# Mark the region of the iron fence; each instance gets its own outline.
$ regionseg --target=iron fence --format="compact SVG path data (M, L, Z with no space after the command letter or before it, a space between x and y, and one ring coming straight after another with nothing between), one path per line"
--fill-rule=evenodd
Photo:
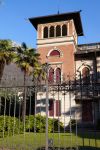
M82 149L84 148L85 150L89 148L100 149L100 133L99 128L100 122L100 87L99 80L95 80L95 78L92 74L88 79L83 79L80 74L79 79L74 78L65 82L57 84L58 83L52 84L48 83L48 80L42 82L38 81L34 84L33 82L29 83L28 81L26 85L20 85L18 80L14 78L14 83L12 79L10 84L5 81L10 79L3 79L0 86L0 150L9 150L13 149L18 150L38 150L47 149L45 150L54 149L52 150L59 149Z

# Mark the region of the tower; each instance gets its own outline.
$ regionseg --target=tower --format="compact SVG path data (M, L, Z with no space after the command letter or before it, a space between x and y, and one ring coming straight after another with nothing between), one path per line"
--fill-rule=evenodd
M76 11L78 12L73 12L53 15L40 17L35 18L31 18L29 19L30 21L37 31L37 50L40 55L42 64L47 62L49 64L48 71L48 80L50 84L55 86L58 85L59 87L58 83L62 83L69 80L69 78L72 79L75 74L76 67L75 66L75 61L74 54L77 50L78 36L79 36L83 35L83 31L81 21L80 15L80 11ZM64 123L64 125L68 125L68 124L70 120L70 116L67 117L66 112L69 114L70 107L70 103L73 108L75 108L76 104L75 103L75 96L70 97L69 94L71 92L64 94L57 89L57 92L52 94L48 91L49 103L49 107L48 116L50 117L54 117L60 119L60 121ZM46 96L46 92L44 91L42 92L38 92L37 95L37 113L41 113L42 115L46 114L45 110Z
M35 18L31 18L29 19L30 21L37 31L37 49L39 54L40 52L41 62L43 63L47 62L50 64L49 71L49 81L52 82L60 82L67 79L69 76L69 74L71 78L75 73L75 69L74 52L75 52L77 48L77 44L78 36L82 36L83 35L82 24L81 25L80 11L76 11L78 12L73 12L61 14L52 15L48 16L44 16Z

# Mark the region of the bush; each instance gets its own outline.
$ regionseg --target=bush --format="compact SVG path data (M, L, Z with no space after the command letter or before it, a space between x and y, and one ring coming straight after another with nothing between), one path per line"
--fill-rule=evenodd
M4 116L0 116L0 137L6 136L7 135L11 135L15 134L22 133L23 129L23 125L21 121L19 123L19 121L16 117Z
M60 123L58 119L53 119L53 122L54 132L58 132L58 127L60 130L60 132L63 132L64 129L63 124L61 121Z
M32 131L33 133L34 129L34 125L35 127L36 132L45 132L46 128L46 117L45 116L37 115L35 116L37 117L35 117L31 115L29 116L27 116L26 119L26 131ZM55 132L59 131L58 130L58 124L61 132L63 129L63 124L56 119L54 119L48 118L48 132L50 133L54 131Z
M29 131L34 132L35 129L36 131L37 132L45 132L46 121L46 117L40 115L36 115L36 117L35 117L31 115L30 116L26 116L26 132ZM48 121L48 131L51 132L52 128L51 130L52 127L51 126L52 122L49 118Z
M24 125L22 121L15 117L7 116L0 116L0 137L2 138L4 136L10 135L19 134L24 132ZM34 130L39 133L44 133L46 130L46 117L44 116L38 115L37 114L35 118L33 115L29 115L31 116L26 116L25 125L25 131L27 132L31 131L29 132L34 132ZM48 118L48 131L49 133L54 132L58 132L58 127L60 130L60 132L63 131L63 124L56 119L54 119Z
M70 127L70 123L71 121L71 127L74 128L76 127L76 120L75 119L71 119L70 121L69 124Z

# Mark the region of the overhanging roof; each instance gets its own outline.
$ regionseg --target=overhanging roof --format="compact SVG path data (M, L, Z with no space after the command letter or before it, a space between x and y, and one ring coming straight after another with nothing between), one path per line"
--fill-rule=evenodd
M64 21L73 19L75 24L77 34L79 35L77 36L82 36L83 34L82 21L81 23L80 11L74 11L76 12L71 12L67 13L57 14L45 16L42 16L33 18L29 18L29 20L31 23L35 28L37 31L37 25L40 24L48 23L55 22Z

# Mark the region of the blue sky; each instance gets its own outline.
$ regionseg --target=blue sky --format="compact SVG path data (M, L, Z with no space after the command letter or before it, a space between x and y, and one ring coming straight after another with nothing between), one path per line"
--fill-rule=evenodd
M87 43L100 42L100 0L1 0L3 1L1 5L0 6L0 39L10 39L18 43L20 43L24 42L29 46L37 48L36 47L36 31L33 27L27 20L27 18L33 17L42 16L53 14L56 14L58 11L58 6L59 8L60 13L75 11L82 10L81 15L84 33L84 35L83 37L79 37L79 44L83 43Z

